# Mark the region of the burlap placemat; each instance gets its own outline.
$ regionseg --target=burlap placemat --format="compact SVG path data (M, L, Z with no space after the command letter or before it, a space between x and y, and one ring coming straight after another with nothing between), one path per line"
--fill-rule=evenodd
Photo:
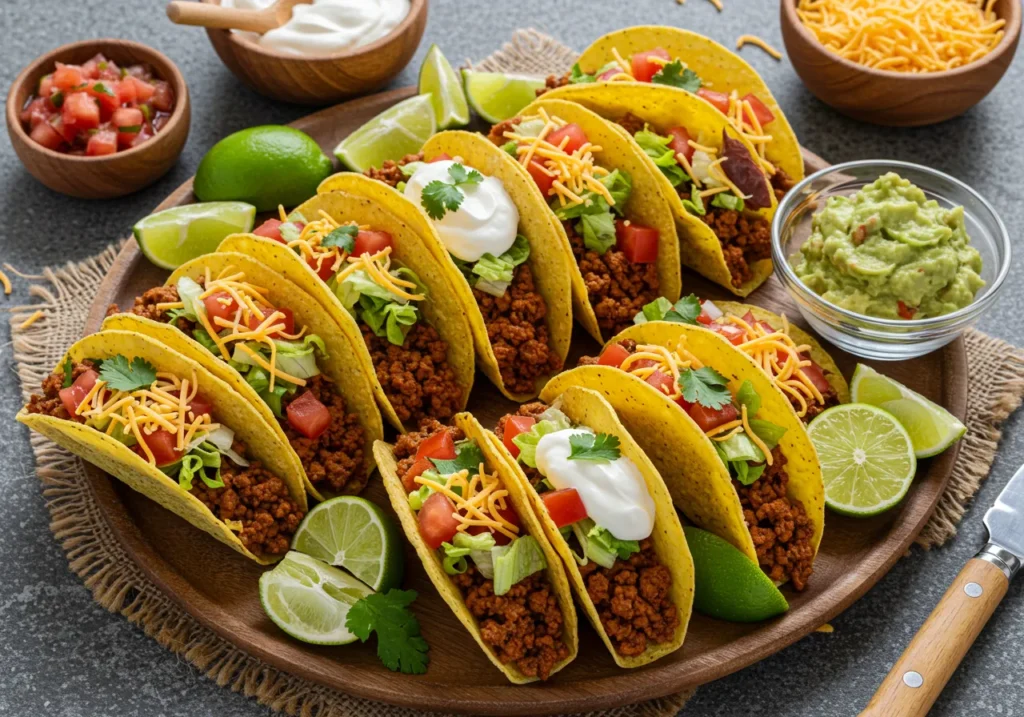
M305 717L414 717L423 713L356 698L283 673L249 656L202 626L158 590L124 552L100 510L81 461L34 432L30 436L53 534L61 544L71 567L105 609L119 613L223 687L241 692L274 710ZM952 537L967 505L990 470L1001 434L1000 425L1024 398L1024 354L1009 344L971 329L965 336L970 377L984 377L984 381L969 381L967 427L958 462L936 512L916 542L925 548L941 545ZM112 245L95 257L30 277L32 304L11 309L10 322L16 366L25 401L58 362L68 346L81 336L94 292L114 261L118 247ZM474 66L478 69L542 74L563 71L575 59L575 52L535 30L521 30L503 48ZM593 717L664 717L677 714L693 694L689 692L609 711L590 713ZM18 326L37 310L43 315L26 329Z

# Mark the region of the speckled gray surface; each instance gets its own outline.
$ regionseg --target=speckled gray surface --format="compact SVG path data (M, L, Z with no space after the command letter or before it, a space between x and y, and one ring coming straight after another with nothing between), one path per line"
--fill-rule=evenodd
M0 403L3 507L0 511L0 552L5 558L4 578L0 579L0 714L81 717L115 715L243 717L270 713L255 702L217 687L120 617L104 612L70 571L50 532L24 429L12 423L19 402L9 343L0 344ZM6 0L0 18L0 84L7 87L23 65L56 45L89 37L116 36L148 42L168 54L181 68L190 86L194 106L192 135L177 167L157 185L133 197L106 202L81 202L51 193L25 173L7 142L0 142L0 216L6 217L0 243L0 258L29 273L59 261L88 257L125 231L194 170L204 151L226 133L254 124L292 121L307 110L273 103L240 87L218 60L201 31L174 27L164 18L162 0L113 3L108 0ZM834 621L834 635L814 635L755 666L701 689L683 714L734 717L742 715L856 715L961 566L984 541L981 514L1024 457L1020 416L1011 419L991 476L949 547L927 553L916 550L860 601ZM994 93L965 117L929 129L893 130L861 125L837 116L807 93L790 67L750 49L743 53L764 73L805 146L834 162L883 156L931 164L973 185L995 204L1016 240L1024 226L1020 197L1024 194L1024 156L1017 131L1024 108L1024 60L1019 57ZM663 23L692 27L730 45L740 33L758 32L780 46L776 3L769 0L728 0L721 16L704 0L678 5L672 0L590 0L576 3L527 0L505 3L434 0L423 47L394 86L413 83L417 66L430 42L438 42L452 61L486 56L519 27L534 26L580 48L599 34L628 24ZM1017 583L939 700L933 715L1024 715L1024 684L1019 677L1024 630L1024 583ZM1019 344L1024 342L1024 321L1020 313L1023 252L1018 252L1005 296L980 328ZM27 299L24 282L17 282L13 302Z

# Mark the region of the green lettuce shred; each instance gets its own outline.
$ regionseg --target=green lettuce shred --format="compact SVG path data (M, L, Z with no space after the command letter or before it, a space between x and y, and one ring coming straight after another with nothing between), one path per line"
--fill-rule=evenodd
M518 460L531 468L536 468L536 451L537 445L543 436L554 432L571 428L571 423L566 415L557 409L550 409L543 414L543 419L536 422L529 431L518 434L513 438L513 442L520 450Z
M507 545L492 547L494 592L498 596L504 595L515 585L529 576L547 567L547 563L540 545L534 537L529 535L524 535L517 538Z

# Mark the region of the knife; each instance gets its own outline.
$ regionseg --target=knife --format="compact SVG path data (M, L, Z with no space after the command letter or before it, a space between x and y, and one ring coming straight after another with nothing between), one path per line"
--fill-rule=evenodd
M1019 570L1024 559L1024 466L1021 466L983 518L990 537L985 547L967 563L883 682L861 717L924 717L1007 592L1010 581Z

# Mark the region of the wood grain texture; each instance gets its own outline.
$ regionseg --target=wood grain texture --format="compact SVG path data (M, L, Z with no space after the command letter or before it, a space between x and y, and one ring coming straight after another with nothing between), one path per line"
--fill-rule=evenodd
M12 85L6 100L6 118L8 133L16 153L31 174L50 189L75 197L89 199L103 199L124 196L150 185L166 173L175 163L183 148L189 132L191 112L188 88L180 71L165 55L142 44L123 40L104 39L83 41L62 46L38 58L21 72ZM150 65L158 77L169 82L175 94L176 104L170 120L153 138L137 147L102 157L75 156L50 150L32 140L21 124L19 114L28 99L36 90L42 76L53 71L55 62L78 64L85 62L100 52L120 66L142 63Z
M217 54L238 79L255 91L277 100L312 106L330 105L353 96L381 88L406 66L417 49L426 25L429 0L411 0L411 9L404 21L389 35L369 45L327 56L306 58L288 55L265 48L246 38L228 30L208 29L207 34ZM208 4L219 4L220 0L200 0Z
M815 96L841 113L862 121L887 126L919 126L937 123L960 115L982 100L998 83L1011 63L1018 44L1021 27L1021 0L996 0L993 9L997 16L1006 20L1005 36L995 50L976 62L945 72L913 74L871 69L842 58L825 48L801 22L795 11L798 0L780 0L781 29L788 57L800 78Z
M432 587L411 547L406 548L406 586L421 593L414 607L431 647L431 666L426 676L391 674L375 658L373 644L331 648L312 647L287 638L262 614L257 595L258 568L97 470L89 475L111 528L127 552L158 587L204 625L252 656L284 671L351 694L413 708L476 714L527 715L570 713L613 707L667 695L725 676L783 649L842 612L880 579L907 549L927 520L943 492L959 450L956 445L941 456L920 463L918 477L903 503L884 515L860 520L828 514L825 536L808 589L803 594L784 589L792 610L779 618L757 624L731 624L694 614L683 648L646 667L629 671L618 669L590 626L581 625L579 658L547 683L515 688L485 658ZM944 406L962 419L966 409L966 358L962 339L917 360L883 365L885 372ZM132 241L126 245L99 290L86 329L96 330L109 303L127 306L138 293L164 280L166 274L148 264ZM407 87L321 111L294 123L328 149L371 117L415 92ZM513 405L479 376L468 407L488 428ZM799 322L799 314L780 283L773 278L750 297L750 301L782 312ZM683 290L716 299L728 298L724 290L691 273L685 273ZM576 328L568 365L599 348L581 328ZM195 201L188 182L167 198L160 209ZM392 512L379 479L371 479L364 495ZM851 375L857 359L837 351L833 353L846 376ZM819 157L806 153L809 172L826 166Z
M279 0L262 10L246 10L235 8L225 8L218 5L174 0L166 6L167 17L173 22L178 24L218 29L234 29L262 34L285 24L291 17L294 6L298 4L309 4L313 0Z
M861 717L925 717L948 681L1007 592L1009 581L1000 569L991 563L975 558L967 563L887 676Z

